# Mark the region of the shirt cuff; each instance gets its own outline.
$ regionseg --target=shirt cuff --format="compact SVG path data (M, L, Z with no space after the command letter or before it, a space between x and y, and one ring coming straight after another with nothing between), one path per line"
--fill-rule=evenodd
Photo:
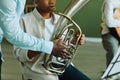
M22 49L21 51L20 49L21 56L19 56L21 62L22 60L23 62L26 61L32 61L32 59L29 59L28 56L28 50L26 50Z
M43 47L42 45L42 50L44 53L51 54L53 47L54 44L52 43L54 42L46 41L43 43L42 42Z

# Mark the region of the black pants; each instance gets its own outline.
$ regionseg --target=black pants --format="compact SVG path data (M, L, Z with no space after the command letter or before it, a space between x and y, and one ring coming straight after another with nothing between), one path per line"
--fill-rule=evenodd
M1 80L1 74L2 62L1 58L2 56L1 51L0 53L0 80Z
M62 75L59 75L59 80L91 80L89 78L77 69L73 66L71 64Z
M2 65L2 61L0 61L0 80L1 80L1 71Z

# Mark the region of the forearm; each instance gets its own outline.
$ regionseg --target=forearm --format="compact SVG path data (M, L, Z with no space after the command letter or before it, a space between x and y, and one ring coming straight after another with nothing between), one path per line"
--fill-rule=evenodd
M15 58L19 61L20 61L20 62L31 61L28 57L27 55L28 51L29 50L22 49L15 46L14 49Z
M21 62L32 61L34 58L36 56L41 53L37 51L33 51L19 48L15 46L14 49L14 53L16 58Z
M16 13L17 6L16 6L17 4L15 0L0 0L0 27L2 30L6 39L11 43L19 47L31 50L39 51L50 54L53 48L53 42L47 41L42 40L44 39L39 39L28 34L23 32L20 27L19 20L20 15L18 16L19 13Z
M8 27L5 26L7 26L6 24L3 28L4 35L7 40L11 43L19 47L32 50L44 52L50 54L52 50L53 46L53 43L48 41L45 41L45 40L34 37L28 34L23 32L20 27L21 26L14 25L14 29L12 25L8 25ZM13 29L10 29L11 28Z

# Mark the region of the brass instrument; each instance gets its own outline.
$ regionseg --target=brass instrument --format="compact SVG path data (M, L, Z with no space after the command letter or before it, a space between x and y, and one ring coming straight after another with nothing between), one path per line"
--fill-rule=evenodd
M77 54L75 53L78 46L78 43L80 39L82 33L81 29L71 18L74 14L80 10L80 8L81 8L90 0L71 0L71 1L64 12L65 13L62 13L58 11L54 8L54 12L59 15L60 15L60 17L57 24L56 23L56 28L54 32L51 40L53 40L57 37L63 38L61 39L67 44L65 45L69 46L69 51L70 55L69 58L65 59L63 59L60 57L56 57L51 54L48 58L47 56L47 58L44 65L46 69L52 72L54 72L58 74L62 74L72 61L74 57ZM72 40L74 37L74 35L76 31L79 32L79 35L76 41L77 42L73 44L72 41Z

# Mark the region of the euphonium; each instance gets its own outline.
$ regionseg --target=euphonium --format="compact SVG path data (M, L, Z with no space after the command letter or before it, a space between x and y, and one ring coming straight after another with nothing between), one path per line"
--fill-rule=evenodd
M71 18L74 14L80 10L80 8L81 8L90 0L71 0L71 1L68 5L65 11L63 12L65 13L62 13L58 11L54 8L54 10L53 10L56 14L60 15L60 17L56 25L56 28L52 36L52 39L50 40L54 40L57 36L58 37L62 38L63 42L66 43L67 46L69 46L69 50L68 50L70 54L69 58L65 59L59 58L61 57L56 57L51 54L48 58L48 55L44 64L45 68L50 71L53 72L57 73L58 74L62 74L72 61L74 57L77 54L75 53L78 46L78 43L80 39L82 33L81 29ZM74 39L74 35L76 31L79 32L79 36L78 36L76 41L73 45L72 41L73 37Z

